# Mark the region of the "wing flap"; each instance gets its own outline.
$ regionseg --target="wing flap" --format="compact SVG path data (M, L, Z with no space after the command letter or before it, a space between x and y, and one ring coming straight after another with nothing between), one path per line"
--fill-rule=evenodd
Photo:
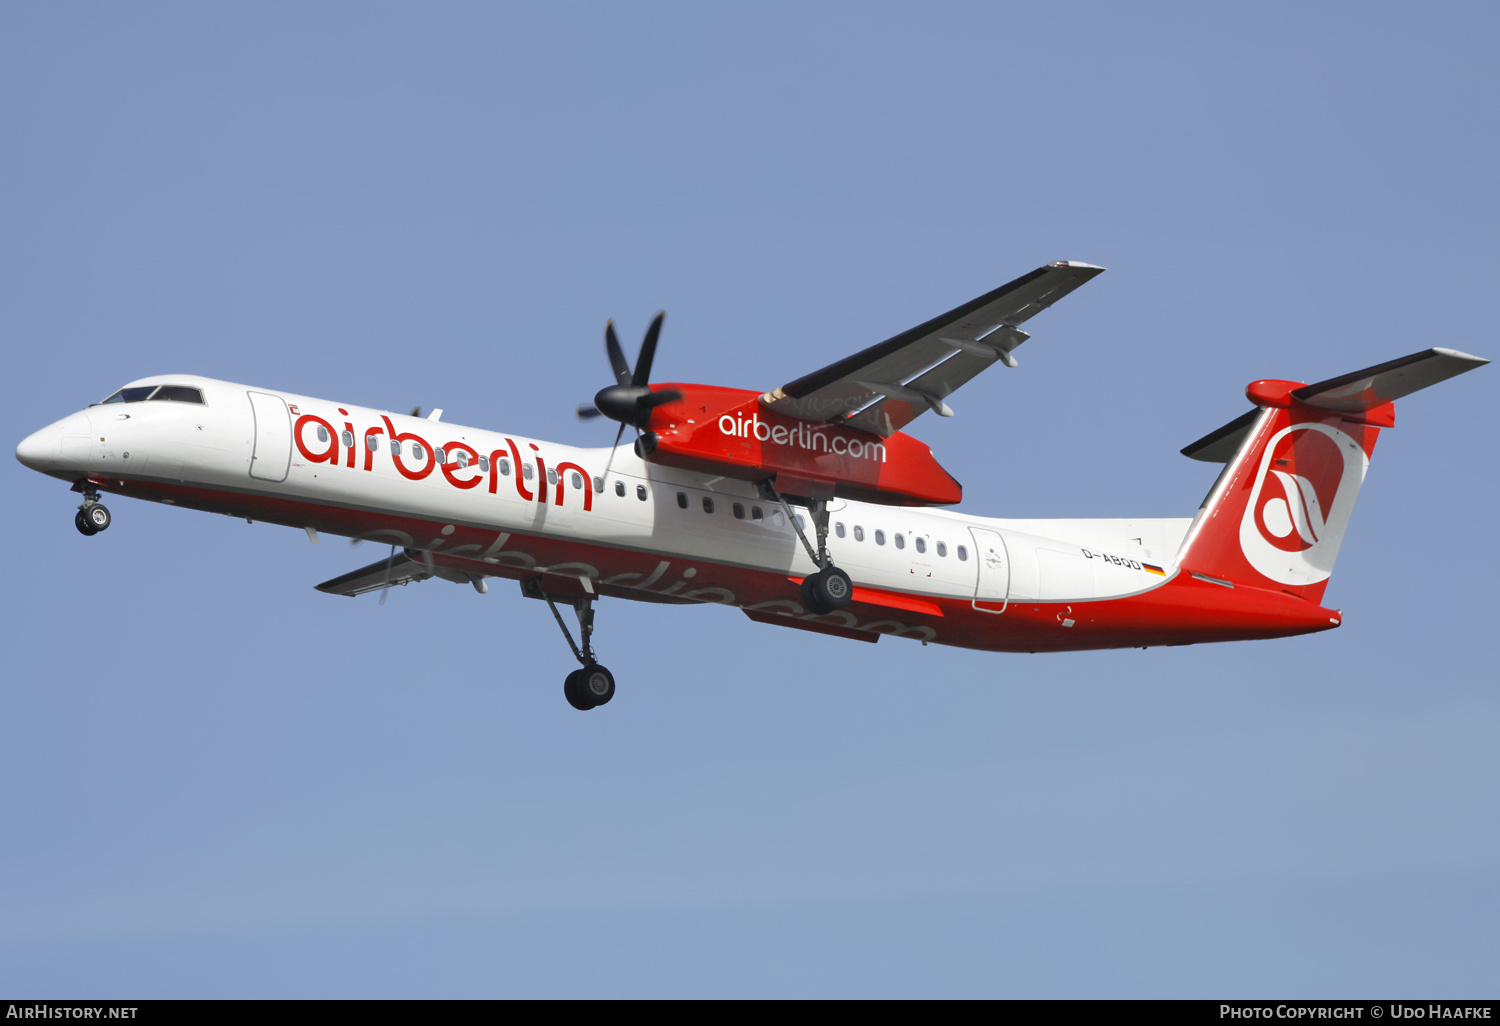
M846 639L873 643L878 642L880 635L876 633L851 629L827 623L797 619L791 616L760 610L744 609L746 616L756 622L830 635Z
M398 552L392 559L383 559L315 586L317 590L327 593L352 597L381 589L388 586L404 585L413 581L422 581L438 575L422 561L412 559L403 552Z

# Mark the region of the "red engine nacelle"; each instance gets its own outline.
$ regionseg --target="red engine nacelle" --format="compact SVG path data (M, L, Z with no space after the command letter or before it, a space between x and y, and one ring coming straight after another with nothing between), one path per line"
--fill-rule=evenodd
M939 465L927 445L899 431L885 439L865 431L787 417L760 406L758 392L712 386L665 383L651 385L653 391L677 390L683 398L655 408L646 429L655 437L655 448L645 455L653 463L751 481L775 477L775 488L784 494L810 498L842 497L892 505L948 505L960 502L963 487Z

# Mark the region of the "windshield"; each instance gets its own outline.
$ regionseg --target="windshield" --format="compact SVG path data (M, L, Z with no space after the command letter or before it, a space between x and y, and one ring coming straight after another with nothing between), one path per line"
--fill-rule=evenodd
M99 405L123 402L127 403L144 401L148 399L155 401L171 401L204 404L201 390L195 387L168 384L140 386L123 388L104 400Z
M123 388L100 403L105 404L121 402L137 402L146 400L151 393L156 389L155 385Z

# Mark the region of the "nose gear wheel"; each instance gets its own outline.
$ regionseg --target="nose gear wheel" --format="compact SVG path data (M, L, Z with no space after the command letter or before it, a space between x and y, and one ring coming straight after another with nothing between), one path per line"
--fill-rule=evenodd
M99 494L89 482L81 481L72 489L84 495L84 502L79 506L75 519L75 526L79 532L88 537L108 529L112 521L110 511L98 502Z

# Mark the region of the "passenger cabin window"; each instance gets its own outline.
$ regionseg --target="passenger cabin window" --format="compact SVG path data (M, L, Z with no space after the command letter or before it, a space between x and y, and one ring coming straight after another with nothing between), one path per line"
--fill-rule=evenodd
M365 439L367 450L372 452L378 451L379 445L379 436L372 434L368 434Z
M346 430L341 433L341 443L347 448L352 448L354 445L354 437L351 431Z
M547 473L547 477L548 483L553 485L557 484L557 479L558 481L556 470L552 468L548 468Z
M151 397L151 401L170 401L192 403L202 405L204 402L201 391L197 388L177 385L161 385ZM327 442L326 436L319 441Z
M523 465L522 471L524 479L529 481L535 476L535 469L533 465L529 463Z
M703 511L707 514L712 514L714 511L714 502L712 498L708 496L704 496L702 499L702 505Z
M321 425L317 425L316 432L317 438L319 443L325 444L329 442L329 434L328 429Z
M844 538L846 534L845 525L841 522L835 522L835 533L838 538Z
M745 516L745 508L742 503L736 502L732 504L732 514L735 519L743 520Z
M876 529L874 533L874 540L877 545L885 545L885 535L882 529Z
M426 452L422 445L414 442L411 446L412 458L415 462L422 462L426 457Z
M467 452L460 450L455 454L455 461L460 469L469 467L469 458Z
M760 507L756 506L751 506L751 519L755 522L761 522L764 518L764 514Z
M785 516L781 510L774 510L772 514L772 522L777 528L785 526Z
M435 461L439 464L446 464L446 450L442 448L435 448L434 453Z
M905 549L905 539L903 533L897 532L894 536L894 544L897 549Z
M801 514L793 514L793 517L798 528L805 530L805 520Z
M678 507L685 510L687 509L689 504L687 495L683 492L679 492L675 494Z
M594 492L603 494L603 481L602 477L596 476L593 479Z
M916 550L920 553L926 553L926 546L925 539L919 536L915 540L915 544Z
M511 472L511 466L509 461L503 458L497 461L497 465L500 473L503 476L509 476Z
M945 542L939 541L936 544L936 552L939 557L946 557L947 553L947 548Z
M622 497L626 496L626 487L623 481L616 480L615 485L615 492L617 496Z
M853 529L853 537L856 542L862 542L864 539L864 531L861 525L855 525Z
M968 557L966 546L960 545L957 548L957 555L959 560L966 561Z
M482 473L489 473L489 459L485 456L480 456L478 460L478 466Z
M639 483L636 487L636 492L637 496L640 501L645 501L648 495L646 487Z
M571 474L570 482L573 488L580 491L582 490L584 485L583 478L577 473L575 472Z

